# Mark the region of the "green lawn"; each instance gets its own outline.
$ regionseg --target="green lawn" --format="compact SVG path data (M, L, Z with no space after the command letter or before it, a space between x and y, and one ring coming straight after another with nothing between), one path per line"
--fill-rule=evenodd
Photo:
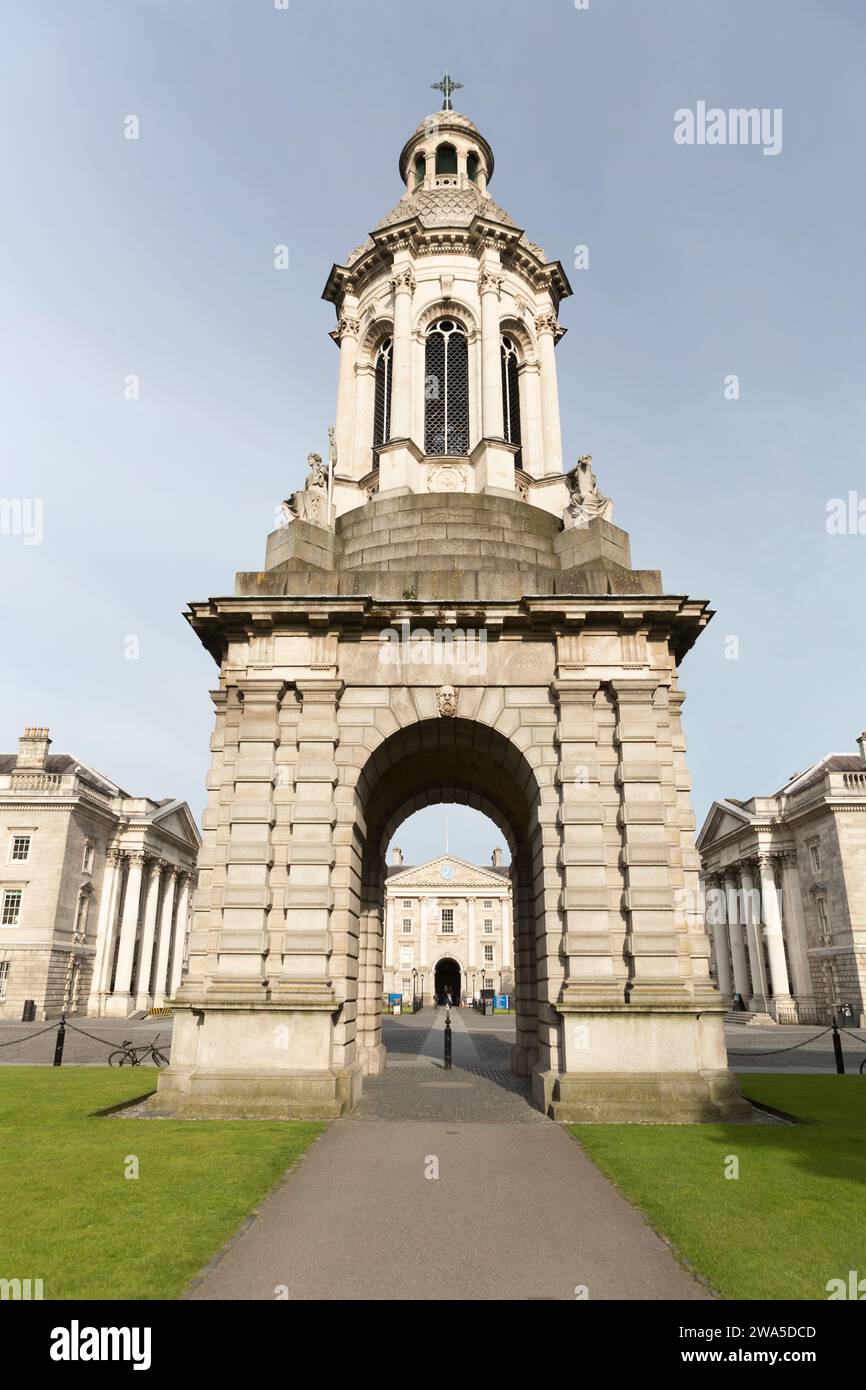
M576 1125L568 1127L589 1155L680 1254L725 1299L827 1299L827 1280L848 1277L849 1269L866 1278L866 1080L857 1076L819 1076L744 1074L740 1079L745 1096L808 1121L797 1125L594 1126ZM726 1179L724 1174L727 1155L739 1158L739 1179Z
M92 1112L135 1098L154 1088L154 1072L144 1069L1 1067L0 1072L0 1191L3 1195L3 1217L0 1226L0 1278L43 1278L44 1299L173 1299L232 1233L283 1173L325 1128L319 1123L145 1120L98 1117ZM123 1176L128 1155L138 1157L140 1177L134 1181Z

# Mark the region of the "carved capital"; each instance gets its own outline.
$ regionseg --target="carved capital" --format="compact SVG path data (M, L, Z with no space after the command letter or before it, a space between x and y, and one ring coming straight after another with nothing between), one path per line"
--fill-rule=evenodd
M486 268L482 268L479 273L478 280L478 287L480 295L491 291L497 294L497 298L501 296L502 288L504 281L504 277Z
M356 317L341 315L338 320L336 330L337 337L341 339L345 336L357 337L360 330L360 319Z
M414 273L411 267L406 267L392 274L389 280L389 286L395 294L404 291L414 293L416 286L416 282Z
M555 337L562 332L561 326L558 322L556 314L551 311L536 315L535 320L535 326L537 334L549 333Z

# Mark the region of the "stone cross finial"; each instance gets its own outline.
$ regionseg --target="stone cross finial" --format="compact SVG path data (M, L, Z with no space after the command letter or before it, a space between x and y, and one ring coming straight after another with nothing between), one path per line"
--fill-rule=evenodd
M452 80L449 73L446 72L442 80L431 85L431 89L442 91L443 95L442 111L448 111L453 110L451 99L451 95L453 91L462 88L464 84Z

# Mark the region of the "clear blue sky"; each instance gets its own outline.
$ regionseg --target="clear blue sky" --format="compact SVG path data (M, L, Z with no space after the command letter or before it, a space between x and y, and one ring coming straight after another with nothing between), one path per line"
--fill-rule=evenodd
M850 750L866 719L862 625L866 536L826 534L826 502L866 488L863 370L863 86L866 10L860 0L663 0L591 0L586 12L566 0L371 3L252 0L51 0L6 8L0 24L4 177L0 497L44 498L44 543L0 534L0 587L3 603L0 745L10 750L25 723L50 724L57 751L72 751L138 794L184 796L201 812L217 671L180 616L186 601L231 591L234 570L260 565L275 505L300 483L309 449L324 450L337 390L332 308L319 299L328 272L400 196L396 160L406 136L439 101L428 87L447 68L466 85L457 100L495 147L494 196L570 273L575 292L559 315L569 331L557 351L566 458L589 451L639 566L662 568L668 590L711 599L718 615L682 668L686 726L699 822L714 795L766 792L828 750ZM753 147L680 147L673 142L674 111L697 104L783 108L783 153L772 159ZM451 844L485 862L498 835L454 811ZM409 859L442 847L442 812L427 812L432 840L405 826L400 836ZM289 245L290 270L273 270L274 244ZM575 245L590 247L589 270L571 269ZM139 376L141 400L124 400L124 378ZM139 117L140 140L124 140L124 117ZM725 400L724 378L739 376L740 400ZM739 638L739 660L724 659L727 636ZM140 642L139 660L124 659L129 636Z

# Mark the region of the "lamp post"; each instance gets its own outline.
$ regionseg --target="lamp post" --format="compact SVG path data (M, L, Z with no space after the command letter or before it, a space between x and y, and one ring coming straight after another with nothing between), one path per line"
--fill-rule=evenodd
M413 1015L417 1010L417 984L418 974L417 969L413 967L412 971L413 989Z

